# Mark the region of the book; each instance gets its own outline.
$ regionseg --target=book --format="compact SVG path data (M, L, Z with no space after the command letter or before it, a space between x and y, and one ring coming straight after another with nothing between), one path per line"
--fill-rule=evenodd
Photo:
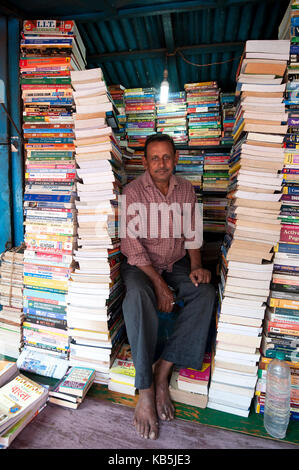
M178 383L178 388L182 390L189 391L196 393L208 393L208 385L210 376L211 368L211 353L205 353L201 370L197 370L190 368L182 368L179 370Z
M15 378L4 385L0 389L0 402L1 416L0 433L1 435L13 425L35 406L39 407L44 404L48 396L48 390L42 386L31 380L19 373Z
M0 360L0 387L1 387L16 375L18 374L18 372L17 363L6 360Z
M83 368L77 367L71 367L66 376L61 382L58 387L58 391L68 394L77 396L82 398L86 393L86 389L90 386L93 381L95 374L95 370L82 367Z
M188 391L182 390L178 387L178 382L179 370L174 369L171 376L169 386L169 391L170 397L173 401L186 404L200 408L206 408L208 400L208 395L205 393L196 393Z

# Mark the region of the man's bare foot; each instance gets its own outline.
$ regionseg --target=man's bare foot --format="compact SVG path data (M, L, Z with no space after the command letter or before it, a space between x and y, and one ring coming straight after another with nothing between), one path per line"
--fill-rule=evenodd
M169 421L174 419L174 407L172 402L170 398L169 389L169 376L171 372L173 364L169 362L159 358L155 366L154 374L155 382L156 404L157 413L160 419L164 421Z
M158 435L158 420L156 410L155 402L155 398L154 383L149 389L139 390L139 399L135 411L134 418L133 422L136 429L140 436L146 439L157 439Z

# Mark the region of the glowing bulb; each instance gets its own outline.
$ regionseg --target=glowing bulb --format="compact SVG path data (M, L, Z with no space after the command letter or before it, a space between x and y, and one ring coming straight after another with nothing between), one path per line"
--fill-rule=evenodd
M168 71L166 68L164 71L163 77L163 81L161 82L160 93L160 103L165 104L168 102L169 88L169 83L167 79L168 77Z

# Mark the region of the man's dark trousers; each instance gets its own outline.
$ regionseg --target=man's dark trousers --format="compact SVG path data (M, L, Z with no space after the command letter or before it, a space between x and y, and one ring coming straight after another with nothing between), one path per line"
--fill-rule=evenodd
M183 300L184 306L180 307L173 331L162 352L161 358L180 367L188 367L196 369L201 369L211 320L214 309L215 297L215 288L210 284L199 284L198 287L194 286L189 277L190 271L190 262L188 254L174 264L172 272L163 271L162 276L168 285L175 289L176 300ZM134 365L136 370L135 385L136 389L145 389L150 387L152 383L152 367L154 360L158 337L158 327L159 323L157 302L153 284L147 275L137 267L129 265L126 261L122 263L121 272L123 280L126 286L126 294L123 304L123 310L129 343L131 347Z

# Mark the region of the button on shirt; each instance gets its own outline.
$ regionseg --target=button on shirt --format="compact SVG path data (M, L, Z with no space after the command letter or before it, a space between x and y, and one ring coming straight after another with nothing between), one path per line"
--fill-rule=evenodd
M170 177L168 193L164 195L155 185L147 169L144 173L125 187L121 203L122 223L121 238L121 251L127 258L128 263L136 266L151 265L160 273L164 270L171 272L173 264L186 254L186 249L193 249L200 248L202 244L202 218L193 186L190 182L176 175Z

